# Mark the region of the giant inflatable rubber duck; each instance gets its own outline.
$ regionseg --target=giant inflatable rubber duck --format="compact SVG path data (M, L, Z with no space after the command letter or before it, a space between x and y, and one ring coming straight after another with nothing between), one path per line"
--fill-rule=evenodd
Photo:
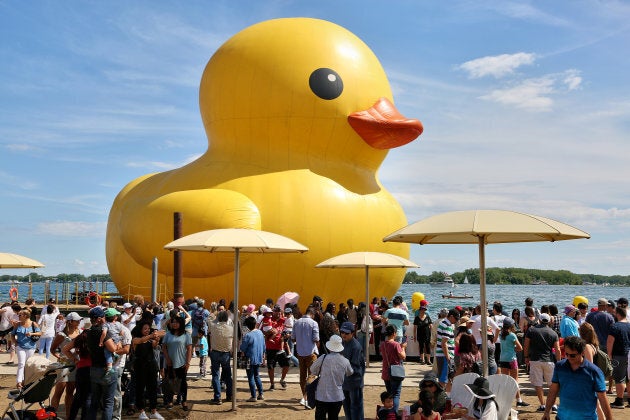
M173 212L183 213L183 235L218 228L254 228L284 235L310 247L306 254L241 254L239 302L259 303L290 290L300 293L304 307L315 294L337 303L351 297L357 302L365 295L363 270L327 270L314 268L317 264L335 255L357 251L381 251L409 257L408 244L383 243L381 238L407 224L403 210L378 181L377 172L389 149L407 144L423 132L420 121L403 117L394 107L391 90L383 69L373 52L354 34L330 22L306 18L286 18L257 23L235 35L216 51L205 68L200 85L200 109L209 144L207 151L195 161L179 169L143 176L126 185L113 202L108 222L106 252L110 273L121 294L150 294L152 259L158 256L160 289L170 299L173 285L173 256L162 247L173 239ZM230 253L183 252L184 297L196 295L212 300L233 298L234 258ZM370 271L372 296L392 296L401 285L404 269L374 269Z

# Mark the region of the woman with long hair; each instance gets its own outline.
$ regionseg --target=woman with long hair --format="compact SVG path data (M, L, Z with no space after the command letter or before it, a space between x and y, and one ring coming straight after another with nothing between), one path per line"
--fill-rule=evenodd
M419 396L418 400L419 408L410 418L412 420L440 420L441 418L440 413L433 410L434 397L432 392L426 389L419 391Z
M475 338L471 335L467 333L463 333L460 337L459 344L459 362L456 367L455 375L472 372L475 370L475 366L481 359L481 355L476 344Z
M390 374L390 366L395 365L402 364L406 357L405 349L407 345L406 343L401 344L395 341L396 333L396 327L392 325L388 325L385 329L385 340L380 345L380 352L382 356L382 368L381 377L385 383L386 389L392 396L394 401L394 409L396 413L399 405L402 383L402 380L392 378Z
M39 341L39 355L46 353L46 358L50 359L50 351L53 340L55 337L55 327L57 315L55 312L55 305L49 304L42 312L39 322L39 326L41 330L41 337Z
M18 362L16 379L17 383L17 388L22 388L24 379L24 369L26 361L29 358L34 354L37 342L37 341L41 335L41 332L37 324L30 320L31 311L27 309L23 309L18 312L19 322L13 332L13 337L16 343L17 351L17 356Z
M163 420L163 418L157 411L157 384L159 367L154 350L158 348L160 338L164 335L164 331L157 331L151 328L151 321L146 320L138 323L132 332L132 342L134 354L133 364L134 372L136 375L136 385L135 389L136 393L135 404L140 411L139 418L147 418L144 408L145 406L145 389L151 412L150 418L153 419Z
M584 351L584 358L588 360L593 363L594 356L599 348L599 342L597 336L593 327L591 324L584 322L579 328L580 337L585 341L586 345Z
M515 323L509 318L505 318L500 334L500 341L501 351L499 365L501 375L502 374L507 374L514 378L518 383L518 371L517 352L522 352L523 348L518 339L515 333ZM520 394L520 389L517 389L516 395L517 401L517 406L528 406L529 404L523 401Z
M65 389L65 397L64 401L65 405L66 417L69 417L75 388L76 373L76 369L64 368L58 372L57 381L51 401L51 406L57 409L60 403L61 397ZM76 312L72 312L66 316L66 324L63 330L56 335L52 343L51 348L55 349L59 348L63 349L68 344L72 342L81 332L79 325L81 318ZM74 358L69 358L62 352L56 355L58 362L65 366L75 365Z
M181 401L182 409L188 412L187 399L187 384L186 377L192 355L192 340L191 335L185 332L185 321L189 316L185 318L181 316L178 311L174 310L170 313L169 328L163 340L162 346L166 367L166 380L170 382L173 386L166 390L164 397L168 409L173 407L173 397L176 393L179 401Z
M81 410L81 420L87 419L89 406L91 401L91 384L90 377L91 359L87 343L87 338L86 329L79 334L69 343L62 348L62 352L66 359L73 360L76 366L75 373L75 391L68 416L68 420L76 420L79 410Z

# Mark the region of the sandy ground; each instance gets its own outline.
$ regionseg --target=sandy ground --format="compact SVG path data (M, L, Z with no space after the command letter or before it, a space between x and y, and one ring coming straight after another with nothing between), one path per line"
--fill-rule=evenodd
M179 406L169 411L160 406L157 410L167 419L227 419L231 418L244 419L314 419L314 410L306 410L298 402L301 397L297 378L298 368L291 368L288 378L287 389L282 389L276 379L276 389L272 392L265 391L265 400L251 403L245 401L250 397L247 382L239 375L236 412L231 411L231 403L225 402L219 406L209 404L212 394L209 377L202 379L192 379L196 373L191 367L188 396L190 411L184 412ZM378 373L378 363L373 362L366 376L366 386L364 390L364 406L366 419L374 419L376 407L380 402L379 394L385 390ZM408 366L408 377L404 383L401 400L401 406L413 403L417 397L418 382L428 368L409 361ZM538 404L534 391L526 376L522 375L519 380L524 400L530 403L530 407L518 407L519 419L540 419L542 414L536 412ZM0 403L3 410L8 406L7 391L15 387L15 367L0 366ZM630 420L630 407L623 410L613 410L614 419ZM265 372L263 383L266 391L269 383ZM63 405L59 408L60 417L63 417L64 409ZM137 414L133 416L124 416L125 420L137 418ZM342 408L339 418L345 418ZM2 354L0 360L7 356ZM615 399L609 395L611 402Z

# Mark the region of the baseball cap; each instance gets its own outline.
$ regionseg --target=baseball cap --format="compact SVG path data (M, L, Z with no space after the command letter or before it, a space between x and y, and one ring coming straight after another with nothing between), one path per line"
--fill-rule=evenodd
M571 305L567 305L566 307L565 305L564 312L565 314L569 314L571 312L576 310L575 306Z
M72 312L66 315L66 320L69 321L81 321L82 318L81 317L77 312Z
M123 308L125 309L132 308L132 304L128 302L127 302L123 304Z
M91 319L103 317L105 316L105 313L102 307L98 306L96 306L89 311L89 315Z
M268 307L264 305L263 306L265 307L261 307L261 310L263 314L270 313L274 312Z
M617 305L622 304L628 305L628 299L624 297L622 297L617 300L616 301Z
M420 305L421 307L424 306L426 307L429 304L427 300L424 299L420 301Z
M541 322L547 323L550 322L551 319L549 314L545 313L541 313L539 317Z
M118 315L121 313L114 308L109 308L104 311L105 318L106 317L110 317Z
M340 332L346 333L350 333L354 332L355 328L353 323L349 322L343 322L340 328Z
M288 314L288 313L292 313L292 309L288 307L286 308L285 308L284 312Z
M514 319L506 317L503 321L503 327L511 327L515 325Z
M599 298L597 301L598 307L599 305L603 306L608 305L608 299L604 298Z

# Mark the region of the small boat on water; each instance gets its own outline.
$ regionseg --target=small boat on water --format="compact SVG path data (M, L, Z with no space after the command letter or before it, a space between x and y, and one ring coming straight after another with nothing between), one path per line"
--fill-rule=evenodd
M451 277L447 275L442 281L432 282L428 284L431 286L436 286L445 287L443 286L450 287L454 287L454 282Z
M462 295L455 295L451 293L447 294L441 294L442 298L447 299L473 299L473 296L471 295L466 294Z

